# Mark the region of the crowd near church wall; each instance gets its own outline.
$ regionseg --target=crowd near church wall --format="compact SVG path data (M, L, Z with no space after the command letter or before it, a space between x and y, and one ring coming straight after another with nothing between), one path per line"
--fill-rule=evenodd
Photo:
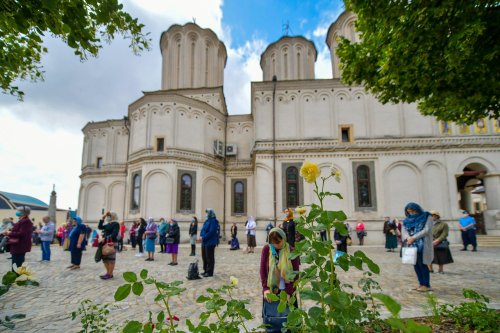
M439 121L419 113L415 104L382 104L361 86L346 86L340 82L339 60L336 52L338 35L357 41L359 37L354 30L355 15L346 11L329 27L326 42L331 52L333 78L315 80L314 69L317 53L314 43L301 36L284 36L267 47L261 58L263 82L251 82L251 114L229 115L223 89L224 68L227 58L226 48L214 33L193 23L172 26L161 35L162 71L161 90L149 92L130 104L124 119L90 122L83 128L84 138L79 210L86 221L96 224L103 210L113 210L126 221L142 218L174 217L180 221L183 242L188 240L187 229L193 215L203 221L205 208L214 208L221 225L223 235L228 235L233 222L238 223L241 240L247 216L255 216L258 227L257 241L261 243L265 240L265 226L276 217L279 224L284 216L282 209L315 202L314 189L297 174L305 160L317 163L325 175L333 165L341 172L340 183L330 182L328 190L341 193L344 200L330 199L325 203L329 209L343 210L353 225L357 219L364 219L368 234L366 243L381 244L383 239L382 228L384 216L403 218L403 206L410 201L419 202L426 210L440 210L443 220L451 221L451 241L458 241L459 233L455 222L463 208L484 218L483 232L500 235L500 120L482 119L471 126Z

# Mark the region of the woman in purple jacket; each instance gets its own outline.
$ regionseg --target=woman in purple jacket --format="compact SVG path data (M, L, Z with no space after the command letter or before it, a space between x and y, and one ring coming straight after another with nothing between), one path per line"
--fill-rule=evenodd
M31 251L32 241L31 243L33 229L33 225L29 217L30 211L30 207L26 206L21 206L17 208L16 214L19 218L19 222L15 223L11 231L4 232L9 238L10 251L12 259L12 271L14 268L14 263L18 268L24 263L25 259L25 254Z

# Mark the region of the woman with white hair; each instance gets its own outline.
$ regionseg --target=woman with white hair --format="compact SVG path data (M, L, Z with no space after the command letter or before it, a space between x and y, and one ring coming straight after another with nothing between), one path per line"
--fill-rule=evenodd
M154 261L155 245L156 240L158 231L158 227L153 218L151 216L148 220L145 233L144 232L145 242L145 249L148 254L148 258L144 261Z
M29 217L31 210L29 206L21 206L17 208L16 215L19 219L19 222L15 223L10 231L4 231L4 235L9 236L8 242L10 249L12 264L12 270L14 270L14 265L21 267L25 260L25 254L31 251L32 242L31 241L33 229L33 224Z
M106 280L113 278L113 273L115 265L116 259L117 237L119 232L119 228L118 217L116 213L108 211L102 218L99 222L98 229L102 230L103 240L100 245L101 249L104 244L112 244L115 250L112 254L102 255L102 260L106 270L105 274L100 276L101 279Z

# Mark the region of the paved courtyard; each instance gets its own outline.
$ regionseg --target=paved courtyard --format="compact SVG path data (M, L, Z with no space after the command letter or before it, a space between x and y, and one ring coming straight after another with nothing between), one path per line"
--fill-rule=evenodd
M113 296L118 286L124 283L122 273L126 271L138 272L143 268L147 268L151 275L165 281L182 280L187 290L179 297L172 301L174 312L184 325L186 317L195 320L203 308L194 301L209 287L218 287L229 282L229 277L233 275L240 279L236 296L250 300L249 310L254 314L255 318L249 325L255 328L260 322L261 303L259 273L260 247L255 254L246 254L241 251L230 251L226 245L216 249L216 268L214 277L191 281L186 280L187 268L194 258L188 256L190 250L187 245L181 245L179 253L179 266L169 266L170 255L157 253L155 262L145 262L143 258L137 258L131 249L118 254L114 280L102 281L98 276L104 272L102 263L96 264L93 259L94 249L90 248L84 255L81 270L69 271L64 268L69 265L69 252L64 252L57 246L52 247L52 263L38 263L41 256L39 247L34 247L32 252L27 255L27 263L40 283L40 287L32 287L12 289L0 298L0 317L16 313L25 313L28 318L17 321L15 332L77 332L80 328L78 320L71 321L71 312L77 309L81 300L87 298L96 303L113 302ZM461 289L465 287L474 289L490 297L492 306L500 309L500 275L498 271L500 267L500 247L479 248L479 252L460 252L458 246L452 249L455 263L445 266L446 274L431 274L431 283L438 300L456 304L462 300ZM365 246L361 248L382 268L380 275L375 277L380 284L384 292L396 298L403 306L403 316L416 316L424 314L423 306L426 302L426 295L409 291L416 283L416 277L412 266L402 265L398 253L387 253L381 246ZM154 312L159 309L153 300L157 293L147 285L141 297L132 296L121 302L117 303L110 316L110 320L123 326L126 320L132 318L146 321L148 309ZM362 273L356 270L340 273L341 281L355 284ZM10 267L9 254L0 254L0 274L3 275ZM200 251L198 246L196 259L201 260ZM350 253L361 247L352 246ZM0 332L9 331L0 328Z

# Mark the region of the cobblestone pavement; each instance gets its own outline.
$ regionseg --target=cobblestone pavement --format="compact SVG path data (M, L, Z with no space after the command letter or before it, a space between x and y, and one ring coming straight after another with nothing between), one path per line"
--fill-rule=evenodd
M143 258L135 257L135 252L131 249L118 254L114 280L102 281L99 277L104 271L102 263L95 263L93 259L94 249L90 249L84 253L81 269L70 272L64 268L70 264L69 252L65 252L56 246L52 246L52 263L38 263L41 256L39 247L34 247L31 253L27 254L27 262L41 286L12 289L0 298L0 317L17 313L25 313L27 318L16 322L16 332L77 332L80 326L79 320L71 321L71 312L77 309L81 300L87 298L96 303L113 302L113 296L118 286L124 283L122 273L129 270L138 272L143 268L149 269L150 275L165 281L183 280L186 292L172 301L173 312L185 323L186 317L195 320L203 308L194 301L209 287L218 287L229 282L229 277L234 274L239 280L239 285L235 296L250 300L249 310L254 314L255 318L249 325L254 327L261 323L261 290L259 278L259 247L255 254L246 254L242 251L231 251L225 246L221 246L216 249L216 268L214 277L191 281L186 279L188 265L195 259L188 256L190 250L187 245L180 245L178 266L169 266L170 255L156 253L155 262L145 262ZM431 284L438 299L450 303L457 303L463 300L461 290L465 287L474 289L490 297L492 306L500 309L500 276L498 272L500 265L500 247L481 248L478 252L461 252L458 247L453 247L452 252L456 263L445 266L446 274L431 274ZM382 247L363 246L364 252L380 266L382 273L374 278L380 283L383 291L397 299L403 306L402 316L416 316L424 314L423 306L426 302L426 295L409 290L416 285L416 277L412 266L402 265L398 253L387 253ZM117 304L110 315L110 321L123 325L127 319L146 320L148 310L155 312L160 308L153 302L156 292L146 285L145 292L140 297L132 296ZM362 273L354 269L339 274L341 280L355 285ZM9 254L0 254L0 274L2 275L10 269ZM196 259L201 261L200 250L198 246ZM350 252L361 248L352 246Z

